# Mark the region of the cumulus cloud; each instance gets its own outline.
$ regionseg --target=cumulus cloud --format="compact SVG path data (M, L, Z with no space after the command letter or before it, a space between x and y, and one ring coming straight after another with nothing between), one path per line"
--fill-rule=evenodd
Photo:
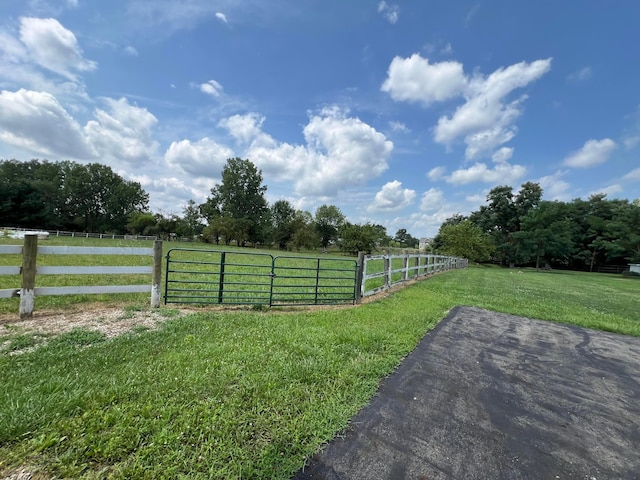
M462 63L452 61L432 64L417 53L408 58L395 57L390 64L388 75L381 88L397 101L418 102L428 106L435 102L440 102L461 97L465 99L465 103L459 106L451 116L441 116L434 130L434 140L449 147L461 137L467 145L465 155L467 159L474 159L489 155L501 145L511 140L517 133L515 122L522 112L522 104L527 97L524 95L514 100L507 100L514 90L524 87L550 71L551 59L539 60L530 63L522 62L503 68L498 69L488 76L477 73L465 76Z
M440 189L436 188L431 188L425 192L422 197L420 207L420 211L436 211L442 208L444 201L444 197L443 193Z
M84 129L89 141L100 155L132 163L147 161L155 154L158 144L153 135L152 130L158 119L146 109L129 104L126 98L115 99L107 98L103 99L108 109L97 109L94 113L95 119L88 122Z
M273 139L262 131L262 126L265 120L265 117L255 112L251 112L243 115L237 114L219 121L218 126L225 128L235 140L242 144L256 143L273 147L277 144Z
M410 189L402 188L402 183L396 180L383 185L382 189L377 193L373 202L367 209L370 212L392 212L400 210L406 207L412 203L416 195L415 191Z
M262 130L263 117L254 113L233 116L221 121L219 125L227 129L245 148L245 153L258 167L278 180L293 180L295 191L300 194L316 196L323 195L334 195L339 191L350 186L360 185L371 179L376 178L386 170L393 145L384 135L359 119L347 116L345 112L336 107L328 107L315 114L310 115L309 121L303 130L306 145L296 145L278 142Z
M562 179L567 175L568 170L560 170L551 175L541 177L534 181L539 184L543 190L546 199L562 201L566 201L570 200L570 184Z
M446 171L446 167L442 166L432 168L427 175L430 180L433 181L437 181L443 178L444 178Z
M38 92L21 89L15 92L4 91L0 92L0 140L9 144L26 149L38 154L51 155L75 159L92 159L96 157L96 152L87 140L81 126L74 120L53 95L45 92Z
M233 151L229 148L206 137L198 141L192 142L188 140L184 140L177 142L173 141L165 154L165 159L167 163L178 167L187 173L210 178L219 178L227 159L234 156Z
M447 182L456 185L461 185L478 182L494 184L513 184L523 177L526 173L526 167L519 165L511 165L507 163L497 163L493 169L487 167L486 163L477 163L469 168L456 170L452 174L445 178Z
M509 147L503 147L498 150L492 155L492 160L497 163L504 163L512 158L514 149Z
M613 151L617 148L617 144L610 138L606 138L601 140L596 140L592 139L587 141L582 148L572 153L564 159L563 164L567 166L578 168L589 168L606 162L609 158Z
M462 63L449 61L432 64L428 60L417 54L413 54L410 58L395 57L389 66L387 78L381 86L381 90L389 94L396 101L417 102L428 106L435 102L447 100L461 95L467 86L467 80L464 74Z
M198 86L201 92L210 95L215 98L220 97L223 92L223 88L221 84L215 80L210 80L210 81L203 83Z
M452 117L444 116L440 118L434 131L434 138L436 142L449 145L462 136L467 145L466 159L474 159L492 151L499 146L511 140L517 132L515 121L522 114L521 105L526 95L510 102L505 100L516 88L521 88L536 80L549 71L551 59L535 61L531 63L522 62L505 68L500 68L487 77L477 74L470 79L465 93L466 101L462 106L458 107Z
M383 0L378 3L378 13L381 13L388 22L392 24L396 24L399 18L399 6L395 4L388 4Z
M20 28L20 39L27 49L31 58L40 66L73 81L77 80L76 72L83 72L95 70L97 66L96 62L85 59L79 46L75 35L64 27L54 18L43 19L39 18L22 17Z
M225 23L228 23L227 19L225 14L220 12L216 12L215 15L215 17L219 19L221 21Z
M589 193L588 197L589 196L600 194L604 194L609 197L613 197L624 190L621 185L617 184L611 184L598 189L597 189Z

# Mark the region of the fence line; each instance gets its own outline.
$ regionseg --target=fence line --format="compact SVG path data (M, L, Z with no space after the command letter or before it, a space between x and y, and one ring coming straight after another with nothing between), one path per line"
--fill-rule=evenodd
M0 290L0 298L20 297L20 318L26 318L33 315L35 296L82 294L117 293L136 293L151 292L151 307L156 308L160 306L161 290L162 241L156 240L152 248L110 247L81 247L53 246L37 247L38 235L25 235L23 246L15 245L0 245L0 254L17 254L22 255L22 267L0 267L0 275L22 275L22 285L20 289L6 289ZM36 276L48 274L63 275L72 275L95 274L102 275L125 274L152 274L152 284L134 285L71 286L65 287L35 287ZM153 266L37 266L37 258L38 254L43 255L143 255L153 257Z
M358 261L361 271L359 275L359 296L364 297L378 293L408 280L449 270L468 267L468 260L456 257L429 254L411 253L399 255L388 254L380 255L365 255L361 253Z

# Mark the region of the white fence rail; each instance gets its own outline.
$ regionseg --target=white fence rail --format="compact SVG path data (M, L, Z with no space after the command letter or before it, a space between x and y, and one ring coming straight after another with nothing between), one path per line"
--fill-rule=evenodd
M360 285L360 296L364 297L375 294L388 289L405 281L454 269L467 268L468 260L456 257L428 254L411 253L411 254L360 255L359 263L362 267L362 273Z
M37 235L25 235L24 245L0 245L0 254L22 255L22 266L8 266L0 267L0 275L22 275L22 288L4 289L0 290L0 298L20 297L20 318L30 317L33 313L35 297L49 295L93 294L110 293L136 293L151 292L151 305L154 309L160 306L162 251L162 242L156 240L153 248L109 247L85 247L49 246L37 247ZM87 275L151 274L152 280L150 284L134 285L106 285L50 287L35 287L36 275ZM153 262L151 266L37 266L37 255L140 255L153 257Z

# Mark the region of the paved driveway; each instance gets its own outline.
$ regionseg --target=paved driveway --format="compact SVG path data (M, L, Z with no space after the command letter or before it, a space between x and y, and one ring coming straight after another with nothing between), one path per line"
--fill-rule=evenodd
M421 479L587 479L640 479L640 339L502 314L469 307L457 307L433 331L429 332L393 375L382 382L376 398L353 418L346 434L328 444L294 479Z

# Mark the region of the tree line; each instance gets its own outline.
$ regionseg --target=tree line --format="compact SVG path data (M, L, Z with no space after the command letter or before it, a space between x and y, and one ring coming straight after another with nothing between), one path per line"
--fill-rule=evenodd
M148 209L149 196L139 183L125 180L105 165L94 163L84 165L69 161L61 162L0 160L0 226L53 230L70 230L101 233L155 235L162 238L183 237L197 237L207 242L218 244L257 245L275 246L280 249L293 250L336 247L348 253L370 252L384 247L417 248L419 241L404 229L399 229L393 237L388 235L384 226L369 223L359 224L349 222L336 205L322 205L313 213L295 208L288 200L279 200L270 205L266 199L267 186L263 184L262 172L249 160L230 157L223 168L220 183L215 185L203 204L190 200L180 214L153 213Z
M522 184L519 192L514 194L512 186L497 186L487 194L487 204L467 216L456 215L447 219L441 226L432 246L439 252L466 257L473 261L494 261L506 266L529 265L539 268L548 266L591 271L602 265L625 265L629 263L640 263L640 200L607 199L605 194L591 195L587 200L577 199L567 202L542 200L542 189L538 183L529 182Z

